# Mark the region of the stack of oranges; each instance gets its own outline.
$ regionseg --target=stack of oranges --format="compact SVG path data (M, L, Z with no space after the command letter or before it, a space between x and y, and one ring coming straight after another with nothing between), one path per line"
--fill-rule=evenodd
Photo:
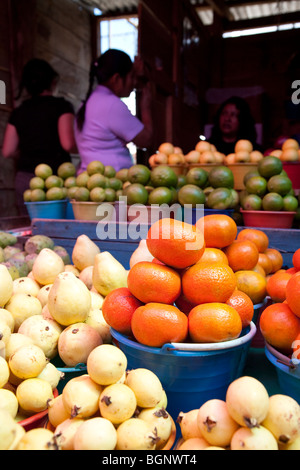
M267 279L267 291L273 303L266 308L262 313L260 319L260 329L265 339L271 346L288 355L293 354L299 360L300 344L300 248L294 252L292 260L293 266L288 269L281 269Z
M244 229L239 234L235 221L227 215L215 214L203 217L194 225L168 218L157 221L150 228L146 239L147 247L153 257L152 261L140 261L133 265L128 274L128 284L126 288L116 289L105 298L102 309L104 318L110 326L121 333L132 336L140 343L152 347L161 347L164 343L190 341L199 343L228 341L239 337L243 328L248 327L253 318L254 306L266 297L267 276L282 268L282 257L278 251L269 249L269 241L264 232L252 229Z

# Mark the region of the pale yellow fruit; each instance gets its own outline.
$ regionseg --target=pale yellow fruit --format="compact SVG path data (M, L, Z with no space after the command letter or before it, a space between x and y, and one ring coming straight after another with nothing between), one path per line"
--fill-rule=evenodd
M203 450L211 445L203 438L199 437L193 437L195 438L190 438L182 442L180 442L177 450L181 451L186 450Z
M79 278L85 284L89 290L93 287L93 269L94 269L93 265L85 267L80 273Z
M48 308L51 315L60 325L67 326L76 323L85 321L91 308L91 296L89 291L83 282L81 281L72 273L64 272L57 276L50 291L48 298Z
M22 334L18 333L13 333L10 337L5 350L5 357L8 362L10 356L19 348L23 346L33 345L34 344L32 339Z
M12 332L9 326L6 321L0 319L0 337L3 342L4 342L5 346L8 342L12 333Z
M103 387L92 380L88 374L84 374L84 375L71 379L65 386L62 391L63 401L66 411L70 414L72 418L88 418L94 415L99 410L99 400Z
M32 272L35 280L41 285L45 285L53 283L55 279L58 274L64 271L64 263L61 257L57 253L50 249L44 247L38 255L33 265Z
M200 154L199 163L202 164L208 164L215 163L215 159L214 152L208 150L206 151L205 151Z
M205 140L201 140L196 144L195 149L195 150L201 153L207 151L212 151L211 145L210 142L209 142Z
M120 349L113 345L107 344L103 344L94 349L90 354L87 361L87 372L94 382L104 386L106 385L110 385L117 382L123 375L127 368L127 359L124 353Z
M15 323L14 332L18 332L19 327L24 320L34 315L40 315L42 312L42 308L41 304L37 298L29 294L18 293L11 296L10 301L6 304L5 308L11 313L14 318Z
M97 331L100 335L102 339L103 343L107 344L112 342L112 336L110 331L110 327L105 320L103 316L102 310L98 309L91 309L85 322L86 324L90 326Z
M117 432L115 428L112 423L108 420L104 418L100 417L96 417L88 420L79 427L76 432L74 438L74 450L87 450L91 451L96 450L114 450L116 446L117 440Z
M76 432L81 425L86 421L79 418L71 418L65 420L57 426L56 431L55 429L54 436L55 440L62 450L70 450L68 451L74 450L74 439Z
M51 288L53 284L47 284L49 285L42 286L39 291L37 295L37 297L40 302L43 308L47 303L48 299L48 297L49 293Z
M102 306L104 301L104 297L95 290L93 288L90 290L91 298L91 310L103 309L102 308Z
M211 446L224 447L229 446L233 435L239 427L239 425L229 414L225 401L216 399L212 399L203 404L198 411L197 423L203 438L207 440Z
M10 356L9 361L9 367L12 373L17 377L23 380L36 377L40 374L46 365L47 361L46 357L42 349L34 344L33 345L23 346L19 348Z
M72 253L72 260L75 267L80 271L89 266L93 266L94 264L95 256L100 253L100 249L98 247L87 235L83 234L78 237L74 246Z
M156 374L151 371L147 369L142 368L139 368L128 371L125 383L133 390L137 399L137 406L144 408L150 408L154 407L158 404L161 399L163 392L162 384Z
M4 309L0 309L0 321L2 321L6 322L12 332L14 331L14 329L15 323L14 318L10 312L8 310Z
M30 277L20 277L22 278L18 278L13 281L13 294L18 293L23 293L32 295L36 297L37 297L38 293L40 289L40 285L34 280L29 278Z
M177 419L177 423L179 424L183 440L186 440L190 438L198 437L202 437L202 435L197 422L199 408L195 409L194 409L187 412L180 412Z
M119 425L117 429L117 441L116 450L134 450L132 451L146 450L150 451L155 449L157 440L156 435L152 432L151 427L148 423L142 420L134 418L130 418Z
M37 377L38 378L47 381L51 386L52 390L56 389L60 381L60 380L64 378L64 373L57 369L55 365L50 362L48 362L45 367Z
M75 266L70 264L71 265L65 265L64 270L64 272L70 272L75 275L75 276L79 278L80 273L80 269L79 271Z
M261 382L253 377L244 376L237 379L230 384L227 390L226 397L226 402L229 414L240 426L246 426L250 427L257 426L263 422L267 415L269 407L269 396L267 390Z
M32 429L27 432L26 433L19 442L16 450L39 451L45 450L49 451L50 450L59 450L59 449L54 439L54 433L47 429L39 428L35 428L37 429Z
M278 158L280 158L282 154L282 150L280 149L276 149L274 150L269 154L273 156L274 156Z
M241 151L245 151L249 153L250 154L253 150L253 144L248 140L244 139L240 139L240 140L236 142L235 147L235 153L237 153Z
M232 154L229 154L225 157L224 162L227 165L231 165L236 163L236 157L235 153L230 153Z
M93 273L93 285L100 294L104 296L108 295L111 291L117 288L123 287L127 287L127 277L128 273L122 264L110 253L106 251L98 254L95 258L94 268Z
M235 158L236 163L242 163L249 162L251 161L250 152L241 150L237 152L236 151Z
M185 155L185 159L186 163L191 163L191 164L195 163L199 163L200 161L200 152L196 150L192 150Z
M168 162L168 155L162 152L157 152L159 153L155 154L153 160L155 165L156 164L167 164Z
M255 150L250 153L250 162L252 163L256 163L263 159L264 158L263 154L259 151L255 151Z
M282 149L283 151L287 149L293 148L294 149L299 150L299 144L297 140L292 138L288 138L290 139L285 140L283 144L282 145Z
M0 431L0 450L8 450L9 448L13 443L15 438L16 430L16 424L9 412L0 408L0 424L1 422Z
M282 151L281 158L280 156L281 161L292 162L296 162L300 159L299 158L298 150L294 148L290 147L291 148L286 148L286 149Z
M76 365L81 363L86 364L89 354L97 347L102 344L102 339L98 331L91 326L85 323L75 323L65 328L59 336L58 343L58 352L61 359L67 367L75 367Z
M258 426L250 429L246 427L240 427L234 434L231 441L231 450L267 450L271 451L278 450L278 445L276 440L272 433L268 430L262 426Z
M117 425L132 417L137 407L137 403L136 398L134 393L127 385L120 383L116 383L105 387L100 396L99 403L99 407L101 416L107 419L113 423L113 424Z
M17 423L16 423L14 431L14 438L11 444L7 450L17 450L18 445L21 440L26 433L26 432L23 426Z
M50 384L44 380L36 378L32 378L23 381L19 384L16 391L16 395L20 406L25 413L30 415L38 413L47 410L48 402L54 398L52 388Z
M34 344L40 347L43 351L46 357L51 360L57 355L58 351L58 343L60 335L63 331L62 327L52 320L48 320L44 319L42 315L35 315L26 319L20 326L18 332L19 333L29 337L32 339Z
M0 409L3 409L9 412L13 419L17 416L19 405L16 395L11 391L3 388L0 388Z
M148 249L146 240L144 239L139 242L139 246L135 249L130 258L129 264L131 269L136 263L143 261L151 261L155 258L153 256Z
M10 372L9 366L7 362L4 358L0 356L0 389L5 386L5 385L8 381L9 380ZM1 407L1 403L0 401L0 405Z
M156 449L161 449L165 446L169 439L172 431L172 421L171 417L167 411L163 408L147 408L149 409L144 409L139 413L138 418L144 420L150 424L153 434L156 433L158 440L157 439Z
M266 428L273 434L278 442L282 444L290 444L300 436L300 407L296 400L286 395L277 394L270 397L269 402L269 408L268 413L262 424Z
M167 409L168 401L167 395L165 390L163 390L162 394L161 399L157 405L155 406L159 408L163 408Z
M12 295L13 291L13 281L11 276L6 266L1 264L0 265L0 307L4 307L7 303Z
M54 428L55 428L64 421L71 418L70 414L65 409L62 397L62 394L61 394L49 401L48 406L48 417L49 421Z
M172 143L168 142L164 142L159 146L158 151L167 154L165 155L169 155L173 153L174 153L174 145Z

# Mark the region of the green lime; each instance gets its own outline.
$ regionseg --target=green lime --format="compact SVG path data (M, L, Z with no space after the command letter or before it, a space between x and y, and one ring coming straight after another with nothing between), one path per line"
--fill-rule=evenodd
M116 199L119 200L121 196L122 197L124 196L122 188L121 190L117 190L116 193Z
M36 176L46 179L53 174L53 170L52 169L49 165L42 163L38 165L37 165L34 172Z
M236 208L239 204L239 195L237 191L233 189L229 190L231 191L232 201L229 207L231 209L232 209Z
M178 175L177 187L178 189L185 185L186 183L187 185L187 180L185 175Z
M203 189L208 181L208 172L202 168L198 167L194 167L189 170L186 176L187 185L188 184L193 184L198 186Z
M76 168L72 162L65 162L60 165L57 171L57 175L63 179L65 180L66 179L69 177L77 175L76 174Z
M168 188L171 190L172 194L172 199L171 204L174 204L178 202L178 190L175 188Z
M208 179L209 181L210 186L214 187L215 188L230 188L228 189L234 188L234 177L233 173L231 169L225 166L218 166L220 167L213 168L209 173Z
M98 187L94 187L90 192L90 200L93 202L101 202L105 201L105 197L106 197L104 188Z
M267 179L271 178L272 176L277 175L281 173L283 169L282 161L278 158L270 155L265 157L258 162L258 171L261 176Z
M197 186L197 185L188 184L179 189L178 194L178 200L179 202L182 206L187 205L192 205L192 207L196 207L197 204L204 204L205 202L205 195L202 189Z
M283 197L283 209L284 211L293 212L297 211L299 204L297 198L291 195L286 195L288 196Z
M231 206L232 202L232 195L231 190L230 188L222 187L218 187L220 188L215 188L209 195L206 200L207 206L209 208L214 209L225 210L229 208Z
M121 169L116 173L115 177L119 179L123 182L127 181L128 179L128 169L126 168L122 169Z
M178 179L177 175L176 174L173 169L166 165L158 165L158 166L152 169L151 172L151 184L155 187L161 187L159 186L168 187L177 187Z
M144 185L142 185L138 183L134 183L127 186L125 191L125 195L127 198L127 203L128 205L137 204L142 204L146 205L148 201L148 192Z
M104 168L105 168L103 163L99 161L91 161L87 166L87 170L86 170L89 176L94 175L92 174L98 173L103 174L104 172Z
M149 182L151 174L151 173L150 169L146 166L141 164L137 164L135 165L134 165L129 168L127 176L130 183L139 183L145 185Z
M67 196L70 200L75 199L75 194L78 188L78 186L71 186L73 187L67 188Z
M280 175L278 175L272 176L268 181L268 191L280 194L282 196L286 196L292 189L292 183L290 179L287 176L278 174Z
M112 188L106 188L104 189L105 193L105 200L108 202L114 202L116 199L116 191Z
M105 188L106 186L107 181L105 176L104 175L99 173L92 174L94 175L89 176L87 181L86 186L90 191L94 188L97 187Z
M264 210L269 211L281 211L283 208L283 199L281 195L277 193L271 193L271 192L266 194L262 200L262 205Z
M84 171L76 177L76 185L80 187L87 187L87 184L89 179L89 175L87 171Z
M35 189L31 191L31 202L36 202L45 201L46 199L46 194L44 190L40 189Z
M67 178L66 178L64 182L64 187L69 188L75 186L76 186L76 176L71 176Z
M30 179L29 185L30 189L44 189L45 187L45 182L43 178L37 176Z
M252 170L248 172L247 172L244 177L243 180L244 186L246 186L247 181L251 178L255 176L260 176L259 172L256 170Z
M109 187L115 190L116 191L120 189L122 189L122 185L123 185L121 180L116 177L111 177L113 178L109 178Z
M109 165L106 165L104 168L104 175L108 178L110 178L115 177L116 173L116 171L113 166Z
M80 186L82 187L78 187L76 191L75 190L74 199L77 201L89 201L90 196L90 192L86 187Z
M246 189L249 194L255 194L261 197L262 197L266 194L267 190L267 181L264 177L258 176L251 176L246 183Z
M262 206L262 199L258 195L252 194L247 194L240 200L242 208L245 210L250 211L261 210Z
M24 202L31 202L31 191L32 190L29 189L25 190L23 194L23 198Z
M64 199L64 193L63 188L57 187L52 187L46 191L46 200L50 201L53 200L60 200Z
M67 198L68 190L66 187L62 187L61 189L63 194L63 199L66 199Z
M62 178L56 175L50 175L45 181L45 185L46 189L49 189L53 187L57 187L59 188L63 187L63 183L64 185Z
M148 202L149 205L156 204L160 204L158 205L165 204L169 204L172 202L173 198L173 194L171 189L167 187L157 187L152 190L149 195Z

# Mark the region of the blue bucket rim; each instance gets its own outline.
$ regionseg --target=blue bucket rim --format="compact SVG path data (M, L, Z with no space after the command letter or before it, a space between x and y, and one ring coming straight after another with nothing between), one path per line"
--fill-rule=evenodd
M44 204L50 205L48 204L67 203L68 201L68 199L65 199L61 200L55 200L43 201L29 202L25 202L25 205L29 205L27 206L34 205L46 205Z
M144 352L148 352L154 354L166 354L178 351L184 353L197 353L215 351L215 352L237 348L242 346L248 342L250 342L256 333L257 329L255 324L251 322L250 326L242 332L240 336L236 339L224 342L214 343L166 343L161 348L153 347L149 347L141 344L118 332L112 328L110 329L113 337L116 341Z
M299 360L295 360L295 362L287 356L286 356L279 352L265 341L265 354L269 361L278 369L283 372L287 373L287 374L296 378L300 378L300 373Z
M64 373L73 373L82 371L86 371L87 369L87 365L83 363L79 363L74 367L57 367L57 370Z

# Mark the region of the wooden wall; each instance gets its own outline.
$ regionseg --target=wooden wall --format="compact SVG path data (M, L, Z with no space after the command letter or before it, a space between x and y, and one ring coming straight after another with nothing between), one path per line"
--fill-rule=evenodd
M0 31L0 79L7 83L7 104L4 106L0 104L0 151L2 146L4 131L10 111L19 103L14 101L24 64L30 59L34 57L46 59L57 70L60 75L58 94L71 101L76 111L85 94L88 84L88 76L92 55L92 47L91 43L92 31L91 15L71 0L1 0ZM14 215L15 210L12 191L14 180L14 166L12 161L6 161L0 156L0 216ZM10 202L9 207L4 202L4 195ZM2 15L2 4L4 4L4 12Z

